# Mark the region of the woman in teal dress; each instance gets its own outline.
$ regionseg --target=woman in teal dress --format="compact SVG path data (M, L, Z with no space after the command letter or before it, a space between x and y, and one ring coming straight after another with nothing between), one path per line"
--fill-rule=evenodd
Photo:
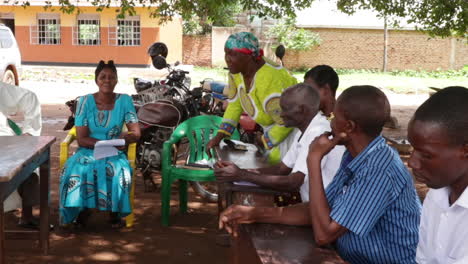
M99 88L98 92L80 97L77 103L75 124L77 132L77 139L79 147L75 154L66 161L60 180L60 220L61 224L75 223L84 226L92 208L110 212L110 222L113 227L119 227L124 226L121 218L131 213L130 194L132 169L122 148L116 156L96 160L93 155L94 146L98 141L121 138L125 140L126 145L137 142L140 136L140 132L136 112L131 97L125 94L117 94L113 92L117 82L117 70L112 60L107 63L100 61L95 72L95 81ZM129 132L121 132L125 123Z

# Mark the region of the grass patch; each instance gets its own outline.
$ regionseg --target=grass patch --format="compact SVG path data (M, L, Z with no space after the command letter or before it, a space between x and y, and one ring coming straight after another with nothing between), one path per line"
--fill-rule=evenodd
M364 70L342 69L337 70L340 80L338 91L354 85L371 85L387 89L396 93L426 93L430 91L430 87L436 87L441 88L449 86L468 86L468 66L466 66L461 70L435 71L415 71L411 70L401 71L393 71L385 73L377 70ZM302 81L306 71L293 71L292 73L298 80Z

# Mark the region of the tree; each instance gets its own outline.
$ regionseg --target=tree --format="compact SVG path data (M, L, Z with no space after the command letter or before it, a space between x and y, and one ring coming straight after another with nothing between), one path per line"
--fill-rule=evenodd
M206 34L211 32L212 26L230 27L236 25L235 17L242 12L242 8L240 4L236 1L232 1L224 5L222 5L215 9L210 12L210 16L207 15L208 13L205 8L199 8L193 11L194 14L183 16L183 26L184 34L195 35L201 35Z
M399 0L337 0L338 9L346 13L351 14L360 9L374 10L383 18L387 18L388 22L397 26L401 20L405 20L409 23L414 23L417 29L424 31L432 36L448 37L449 36L458 36L468 40L468 33L467 29L468 21L468 0L407 0L403 1Z
M271 28L268 32L268 36L275 39L278 44L284 45L287 50L300 51L304 51L309 50L315 46L318 46L322 40L318 34L301 28L297 29L295 25L296 23L295 19L291 18L282 19L282 20ZM275 44L272 48L276 48Z
M425 31L434 36L445 37L455 35L468 39L467 27L468 21L468 0L337 0L338 9L350 15L359 9L375 10L382 17L386 17L390 23L396 24L402 19L412 23L416 23L418 28ZM216 21L219 16L223 16L223 10L234 3L239 3L243 10L257 10L256 15L263 17L281 18L288 17L294 18L297 11L311 6L313 0L122 0L116 2L120 4L119 14L122 16L127 14L131 15L135 14L135 5L142 5L150 9L153 17L158 17L161 23L171 19L174 15L178 15L185 19L197 16L203 21ZM62 12L73 13L78 8L69 0L57 0ZM99 10L109 7L115 2L111 0L80 0L93 4ZM4 4L11 2L28 6L29 2L22 0L4 0ZM51 0L47 0L48 7L52 6Z

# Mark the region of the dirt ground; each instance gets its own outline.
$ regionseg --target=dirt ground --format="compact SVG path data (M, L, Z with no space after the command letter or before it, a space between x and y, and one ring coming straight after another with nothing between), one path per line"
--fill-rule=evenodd
M189 189L189 211L187 215L182 215L178 213L177 193L173 193L173 202L171 202L171 227L161 227L160 222L160 191L145 193L142 178L137 174L135 204L136 223L131 229L113 230L107 222L108 215L104 213L93 214L86 229L76 230L57 227L58 222L59 144L67 134L62 129L69 114L68 108L64 105L42 105L44 124L42 134L57 136L56 142L52 147L51 162L51 221L56 227L50 237L50 256L42 256L36 242L28 240L8 240L6 244L8 263L145 263L226 263L228 248L219 246L215 242L217 232L217 204L206 203L200 199ZM18 229L16 225L19 212L7 213L7 229ZM160 180L159 175L155 175L156 180Z
M214 263L219 264L228 262L228 248L217 245L215 241L218 233L217 228L217 205L204 202L191 191L189 198L189 212L186 216L178 213L177 194L173 192L173 200L171 204L171 227L160 227L160 191L144 193L142 177L137 176L135 205L136 223L132 229L113 230L107 222L107 215L103 213L94 214L88 227L82 230L76 230L57 227L58 221L58 187L59 177L58 166L59 144L67 134L61 130L69 114L68 110L65 105L57 104L42 105L44 126L42 134L56 136L57 140L52 149L51 192L51 222L57 226L50 236L50 255L46 256L41 255L36 242L27 240L8 240L6 244L8 263L168 263ZM400 125L398 129L385 129L384 134L393 138L404 138L406 134L406 125L417 106L400 106L393 108L393 115L397 117ZM16 229L17 218L19 211L7 214L7 228ZM427 190L421 185L417 184L418 191L422 197ZM154 176L159 180L159 175Z

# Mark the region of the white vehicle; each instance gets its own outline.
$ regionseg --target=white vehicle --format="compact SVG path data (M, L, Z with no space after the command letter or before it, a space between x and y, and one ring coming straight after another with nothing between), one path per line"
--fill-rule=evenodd
M0 23L0 80L6 83L19 86L19 78L21 70L21 55L15 38L11 30L6 26Z

